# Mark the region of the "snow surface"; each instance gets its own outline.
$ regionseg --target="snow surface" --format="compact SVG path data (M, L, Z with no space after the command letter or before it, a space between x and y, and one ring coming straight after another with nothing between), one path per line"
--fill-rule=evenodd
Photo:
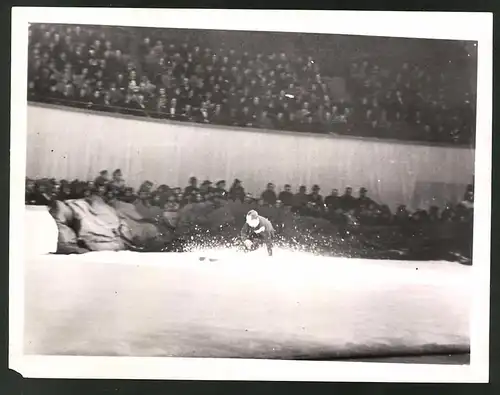
M233 250L172 253L99 252L68 256L48 255L31 258L26 262L25 303L25 353L59 355L212 357L310 359L410 353L469 351L470 289L469 280L472 268L448 262L381 261L313 256L307 253L279 250L270 258L263 249L247 255ZM200 261L200 256L218 259Z

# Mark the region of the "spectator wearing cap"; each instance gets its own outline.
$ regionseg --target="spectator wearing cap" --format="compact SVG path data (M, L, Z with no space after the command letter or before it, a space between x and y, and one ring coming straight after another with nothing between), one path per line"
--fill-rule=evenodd
M239 201L243 202L245 197L245 191L242 185L242 184L241 180L237 179L235 179L229 191L229 199L233 200L234 201Z
M250 193L246 193L244 199L244 203L248 205L255 205L256 201L252 194Z
M220 197L226 198L227 196L226 185L226 181L224 180L219 180L216 184L216 186L213 192L214 192L214 194Z
M284 186L284 190L280 192L278 196L278 200L280 200L284 206L289 207L293 206L293 199L294 197L292 192L291 191L291 185L289 184L285 184Z
M209 180L204 180L201 185L200 188L200 193L204 198L208 197L208 196L212 189L212 182Z
M266 189L261 195L261 199L262 199L264 204L267 205L273 206L275 205L277 200L277 196L275 192L275 185L272 183L268 183Z
M320 194L320 189L319 185L315 184L316 185L313 185L311 194L309 194L309 197L308 202L313 204L314 206L318 208L322 208L324 204L323 198Z

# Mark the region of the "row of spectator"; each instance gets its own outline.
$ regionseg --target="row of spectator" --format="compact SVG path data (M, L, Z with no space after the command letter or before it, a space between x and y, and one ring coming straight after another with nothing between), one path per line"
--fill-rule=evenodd
M388 206L374 201L369 197L366 188L361 188L357 197L353 196L352 188L347 187L342 195L334 188L328 196L322 197L319 185L314 185L309 194L306 186L300 186L295 194L290 185L285 185L283 190L276 194L275 184L270 183L258 198L246 193L241 180L235 179L228 190L224 179L213 184L210 180L205 180L200 185L195 177L191 177L188 185L184 188L161 185L155 188L153 182L145 181L137 191L126 186L121 170L117 168L111 175L104 169L95 180L89 182L58 180L26 180L26 204L49 205L51 201L82 198L96 193L108 199L118 199L131 203L138 201L143 203L162 207L166 211L175 212L185 205L198 202L229 200L266 206L282 207L303 216L322 217L338 222L347 219L365 224L388 224L393 222L416 221L452 221L467 222L472 220L474 194L472 185L467 188L463 201L456 205L449 204L442 210L435 206L428 210L417 210L412 213L403 205L399 206L393 215Z
M165 32L142 30L141 36L135 31L124 32L116 28L86 27L54 25L31 25L27 97L34 101L46 101L97 109L195 122L319 133L353 134L452 143L470 143L474 130L474 98L467 93L457 102L450 102L446 93L456 80L441 78L418 66L411 67L405 62L400 70L395 63L392 69L383 69L368 61L355 63L341 76L347 83L348 93L338 96L331 86L331 79L323 74L325 64L319 65L314 56L280 51L278 47L271 53L243 51L222 46L202 47L191 38L170 40ZM350 59L338 59L338 62L349 64Z

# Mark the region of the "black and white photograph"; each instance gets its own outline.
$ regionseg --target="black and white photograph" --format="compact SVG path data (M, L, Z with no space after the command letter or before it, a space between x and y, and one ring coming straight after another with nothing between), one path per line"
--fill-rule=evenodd
M48 8L13 8L10 245L10 367L26 377L310 381L488 382L492 97L492 15L484 13L467 13Z

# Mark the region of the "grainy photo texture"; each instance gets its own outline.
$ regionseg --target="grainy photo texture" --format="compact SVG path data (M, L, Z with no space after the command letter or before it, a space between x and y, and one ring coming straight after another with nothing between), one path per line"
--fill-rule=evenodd
M27 357L130 357L222 361L287 361L358 362L367 369L380 363L470 367L475 283L472 279L490 261L477 261L474 242L478 167L476 149L481 139L478 128L478 39L437 38L327 32L250 29L161 26L154 24L98 23L90 18L75 23L70 20L27 20L24 77L25 130L12 130L25 135L23 262L24 295L22 349Z

